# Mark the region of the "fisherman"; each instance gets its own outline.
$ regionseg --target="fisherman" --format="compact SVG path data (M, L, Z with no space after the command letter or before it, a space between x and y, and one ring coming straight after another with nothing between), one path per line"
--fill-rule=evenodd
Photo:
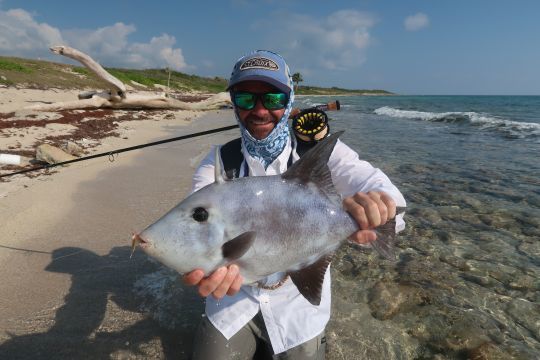
M222 267L209 274L197 269L183 276L186 284L198 286L199 295L206 297L206 315L202 320L195 337L193 358L206 360L225 359L250 359L256 356L284 359L324 359L326 338L324 331L330 316L330 272L328 268L325 274L320 305L313 305L300 294L298 289L284 273L273 274L256 285L243 285L243 279L236 264ZM229 81L228 87L241 134L241 165L235 176L264 176L284 173L290 164L299 159L296 138L289 132L288 121L294 99L294 94L291 75L285 60L274 52L257 50L239 59L235 65ZM375 240L376 234L370 230L385 223L396 216L396 206L405 206L405 200L399 191L382 171L359 159L358 154L342 142L338 141L328 163L336 189L343 198L343 206L358 223L361 230L351 235L350 240L363 245ZM194 174L192 191L196 191L214 181L215 148L207 155ZM398 216L395 227L398 231L404 228L404 221ZM234 147L222 147L221 159L225 158L222 150L234 151Z

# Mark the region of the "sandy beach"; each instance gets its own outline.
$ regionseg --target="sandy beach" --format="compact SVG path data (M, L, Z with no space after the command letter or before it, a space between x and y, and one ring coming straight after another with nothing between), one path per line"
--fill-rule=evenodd
M165 358L172 354L177 357L189 349L189 336L182 336L186 328L164 329L147 313L141 310L141 299L134 299L133 285L136 280L158 268L139 251L130 259L130 236L181 200L189 190L193 169L214 143L221 143L236 136L234 130L189 141L176 142L120 154L112 163L105 157L78 163L33 177L18 175L0 183L0 226L4 232L0 244L0 265L3 277L0 287L0 358L135 358L140 357ZM233 124L231 111L194 112L184 111L156 111L136 120L121 120L115 129L116 135L88 141L87 154L96 153ZM0 149L31 152L33 146L47 136L69 133L72 128L68 123L51 126L28 128L3 128ZM57 101L67 96L76 96L75 92L11 89L0 89L0 114L15 112L20 117L31 115L17 110L35 99ZM112 116L136 117L136 112L115 111ZM30 119L54 118L55 114L37 114ZM2 167L2 173L15 170L13 166ZM202 304L202 299L195 298L197 303ZM195 313L200 316L200 306Z

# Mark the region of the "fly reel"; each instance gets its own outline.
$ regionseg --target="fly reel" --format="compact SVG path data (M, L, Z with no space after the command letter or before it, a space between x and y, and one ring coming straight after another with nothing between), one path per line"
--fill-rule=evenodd
M292 117L292 128L297 138L302 141L310 143L317 142L325 138L329 133L328 117L325 112L316 108L307 108Z

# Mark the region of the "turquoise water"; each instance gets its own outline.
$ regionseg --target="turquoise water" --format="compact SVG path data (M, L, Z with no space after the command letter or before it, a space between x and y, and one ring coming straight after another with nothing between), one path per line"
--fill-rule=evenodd
M344 249L334 264L335 309L329 329L335 351L353 356L361 348L365 358L429 358L452 359L483 358L540 359L540 96L398 96L380 97L338 97L342 105L342 111L328 113L332 131L345 130L342 139L359 153L361 158L382 169L401 190L408 202L407 228L400 236L397 262L392 263L353 249ZM300 108L335 100L330 97L304 97L296 101ZM358 330L363 334L361 341L355 335Z

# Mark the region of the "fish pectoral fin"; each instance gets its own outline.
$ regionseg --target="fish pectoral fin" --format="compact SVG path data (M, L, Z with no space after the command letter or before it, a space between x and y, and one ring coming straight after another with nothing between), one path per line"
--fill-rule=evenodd
M234 260L238 259L244 255L249 249L252 245L256 237L256 232L250 231L242 234L229 241L222 245L222 253L223 257L229 260Z
M333 253L322 257L312 264L306 267L296 271L289 271L288 274L300 293L313 305L320 305L322 289L325 274L333 256Z

